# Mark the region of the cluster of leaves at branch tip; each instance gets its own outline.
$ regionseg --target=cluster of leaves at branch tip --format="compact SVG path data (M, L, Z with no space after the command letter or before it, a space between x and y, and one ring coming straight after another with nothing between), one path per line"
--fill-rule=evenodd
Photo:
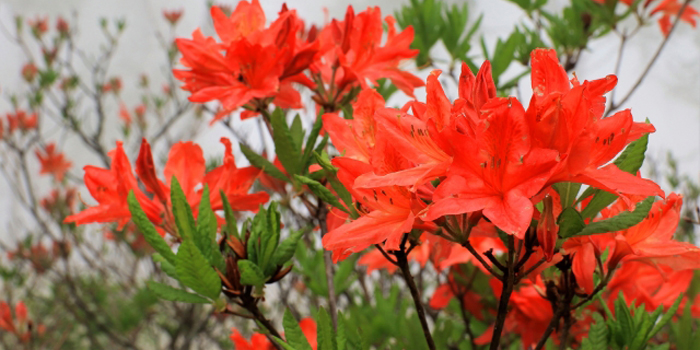
M322 123L324 110L321 109L308 136L304 132L299 114L294 117L291 126L287 125L284 111L278 107L271 115L272 131L276 154L286 173L281 170L268 160L243 144L240 145L243 153L252 165L262 170L268 175L279 180L291 183L297 189L306 186L321 201L350 214L355 219L358 215L353 204L352 198L349 192L336 176L337 170L331 163L328 155L325 150L329 138L328 133L317 143L323 124ZM309 167L317 163L322 169L310 174ZM331 187L335 193L325 186L324 182L330 183ZM306 138L306 142L302 141Z
M219 307L225 307L219 298L222 291L228 298L235 298L247 293L256 298L264 296L264 284L276 282L291 271L292 266L287 264L293 256L303 231L292 231L288 238L280 242L280 215L276 203L272 203L267 209L261 207L255 217L246 221L239 231L234 213L223 191L220 196L223 200L225 221L221 231L221 238L217 239L218 218L211 207L208 188L205 184L195 220L192 210L176 178L173 176L171 190L172 213L176 224L180 243L176 253L157 231L142 209L133 192L129 194L128 203L134 221L148 243L155 251L153 258L167 275L178 281L183 288L176 288L166 284L154 281L148 283L148 288L161 298L166 300L193 303L213 303Z
M605 312L605 318L596 312L592 316L595 322L591 327L587 338L583 339L581 346L581 350L613 349L644 350L649 348L648 343L665 325L669 323L679 308L683 295L679 295L674 304L664 313L664 307L660 306L652 313L647 312L644 304L635 307L633 302L630 307L621 292L614 302L614 315L605 302L601 300L601 304ZM651 350L662 350L671 348L668 342L654 346ZM690 335L689 331L686 336Z

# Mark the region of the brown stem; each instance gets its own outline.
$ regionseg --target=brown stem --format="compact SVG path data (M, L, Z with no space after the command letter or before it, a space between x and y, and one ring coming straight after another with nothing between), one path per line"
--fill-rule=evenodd
M557 327L560 319L568 307L568 305L564 305L560 302L557 302L557 308L545 332L534 349L535 350L541 350L545 345L549 337L552 333Z
M243 302L244 308L250 312L255 320L268 330L269 334L267 334L268 339L271 341L278 350L283 350L277 343L277 341L274 337L282 339L280 334L271 322L271 321L266 318L259 309L255 300L247 300Z
M564 326L560 337L560 341L559 350L566 350L568 346L570 331L571 328L573 324L573 319L570 314L564 314L563 316L565 320L564 322Z
M661 44L656 51L653 57L635 83L626 95L617 103L612 100L610 108L605 114L605 116L609 115L610 113L618 108L627 101L641 84L648 74L654 64L657 60L664 48L668 41L681 19L681 16L692 0L685 0L679 10L678 14L671 27L668 34L664 39Z
M333 265L332 256L332 252L328 250L324 250L324 256L325 274L328 291L328 300L331 317L334 329L337 329L337 298L335 290ZM328 211L325 204L319 199L318 208L319 208L317 217L321 231L321 238L328 232L326 219Z
M492 350L497 350L499 347L506 317L508 310L508 306L511 295L512 294L515 282L514 255L514 239L512 235L508 235L508 254L505 275L501 280L503 283L503 287L497 312L497 316L489 349Z
M421 300L420 293L411 274L408 263L406 252L405 242L401 244L401 250L395 252L396 258L398 265L409 288L423 331L427 344L430 350L435 350L436 347L429 328L423 306Z

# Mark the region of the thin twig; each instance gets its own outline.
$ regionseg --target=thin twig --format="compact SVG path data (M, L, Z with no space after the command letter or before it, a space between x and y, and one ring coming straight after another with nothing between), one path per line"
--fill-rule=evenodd
M411 274L407 259L405 241L401 245L399 251L394 252L399 267L403 275L405 281L411 293L418 316L420 321L427 344L430 350L437 350L429 328L425 314L425 310L421 301L420 293Z
M491 339L490 350L497 350L499 347L504 325L508 310L508 306L515 282L514 255L514 239L512 235L508 235L508 252L506 269L504 278L502 279L503 285L499 302L496 319L493 330L493 334Z
M670 38L675 29L682 18L682 14L692 0L685 0L682 5L675 20L674 21L667 35L659 46L651 60L646 67L635 83L625 96L618 102L611 101L610 109L604 114L607 116L622 105L628 100L641 84L646 77L649 72L654 64L657 60Z

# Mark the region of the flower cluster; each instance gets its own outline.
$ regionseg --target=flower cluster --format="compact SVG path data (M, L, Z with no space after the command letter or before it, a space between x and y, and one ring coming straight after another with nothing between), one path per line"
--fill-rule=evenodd
M140 188L121 143L110 153L112 161L110 170L86 165L84 180L89 191L98 204L66 218L64 222L71 222L78 225L97 222L117 222L120 230L132 218L128 207L127 198L130 191L134 192L141 206L150 220L172 234L176 234L169 193L172 179L177 178L189 204L194 208L198 207L204 185L207 185L211 194L211 206L215 211L223 208L221 196L222 192L232 204L233 210L256 211L259 205L265 203L270 199L266 192L248 193L261 170L253 167L238 168L235 163L230 141L223 137L221 141L225 148L224 160L222 165L207 172L202 149L192 142L178 142L171 148L164 169L165 182L159 179L156 174L150 145L144 138L136 164L136 173L143 184L146 192ZM197 217L196 209L193 214Z
M20 301L15 304L14 313L14 318L12 314L12 309L8 303L3 300L0 304L0 329L1 329L15 335L21 342L26 343L30 341L33 336L41 336L45 331L45 326L40 324L34 328L33 323L28 317L27 309L24 303Z
M222 108L215 121L244 106L247 111L240 117L247 118L264 111L270 102L281 108L302 108L301 95L294 87L295 83L320 92L315 99L324 107L332 106L356 85L366 88L368 80L376 83L377 79L388 78L408 94L412 94L413 88L422 85L420 79L398 68L400 61L415 56L417 52L408 48L414 36L411 29L396 33L393 17L386 17L386 23L390 29L386 42L382 45L383 25L379 8L371 8L356 15L350 6L344 21L334 20L323 29L307 28L295 11L283 6L277 19L266 27L266 18L258 0L240 2L229 17L216 5L210 10L219 40L203 35L198 28L191 39L178 38L176 42L182 55L181 64L188 69L174 71L175 77L184 83L183 89L191 92L190 101L200 103L216 100L220 102ZM329 84L329 91L317 87Z

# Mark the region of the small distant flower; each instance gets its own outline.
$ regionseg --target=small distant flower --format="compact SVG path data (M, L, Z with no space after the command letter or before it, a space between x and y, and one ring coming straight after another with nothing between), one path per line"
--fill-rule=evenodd
M37 17L37 18L33 20L29 20L28 23L31 29L32 34L37 38L41 38L41 36L47 32L49 27L48 24L48 19L47 17L41 18Z
M48 65L51 65L56 60L57 54L58 52L56 47L55 47L51 49L47 49L46 47L42 47L42 52L44 59Z
M25 343L30 341L33 332L32 321L28 319L28 314L27 309L24 303L20 301L15 305L14 312L14 320L13 318L11 306L6 302L2 301L0 304L0 328L16 335L21 341ZM36 327L36 335L41 336L45 331L45 325L40 325Z
M103 85L102 90L102 92L107 93L112 92L116 94L119 94L122 88L122 83L121 79L117 77L113 77L107 83Z
M146 111L146 106L142 104L141 104L134 108L134 114L135 114L137 118L142 119L144 118Z
M33 113L29 115L23 110L17 110L14 114L10 113L7 114L9 133L11 133L18 129L24 132L37 127L38 117L36 113Z
M60 152L56 152L55 143L50 143L44 148L44 152L37 150L36 154L41 164L40 174L52 174L56 180L60 182L62 181L65 174L71 166L71 162L65 159L64 154Z
M37 68L32 62L25 64L22 69L21 73L26 82L31 83L35 78L38 73L38 69Z
M40 203L41 207L49 213L64 216L71 214L77 197L77 192L76 188L72 187L64 190L57 189L53 189L50 194L42 199Z
M68 35L70 31L70 28L68 22L63 19L62 17L58 17L56 25L56 30L58 31L60 35L64 37Z
M127 128L131 125L132 119L130 114L125 104L124 103L120 103L119 117L124 123Z
M163 13L164 18L173 26L177 24L183 13L183 12L182 8L178 10L164 10Z

